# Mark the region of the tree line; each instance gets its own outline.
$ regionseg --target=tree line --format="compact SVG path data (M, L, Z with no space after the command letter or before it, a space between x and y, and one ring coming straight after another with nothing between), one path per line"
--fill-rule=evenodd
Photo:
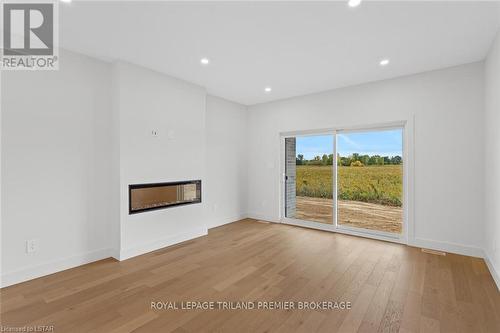
M389 156L371 155L361 155L357 153L353 153L352 155L345 157L338 155L337 160L337 166L349 166L382 165L398 165L402 164L402 157L398 155L390 157ZM305 157L302 154L298 154L296 158L296 165L333 165L333 154L324 154L320 157L321 156L316 156L312 159L308 160L303 158Z

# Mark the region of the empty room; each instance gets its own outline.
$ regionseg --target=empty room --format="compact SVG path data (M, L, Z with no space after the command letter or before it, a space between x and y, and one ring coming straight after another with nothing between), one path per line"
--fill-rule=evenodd
M0 188L0 332L500 332L500 13L500 1L163 1L5 0L1 2Z

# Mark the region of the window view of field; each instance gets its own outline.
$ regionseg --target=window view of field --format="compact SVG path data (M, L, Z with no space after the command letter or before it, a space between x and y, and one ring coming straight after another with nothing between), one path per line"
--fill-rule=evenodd
M337 195L338 201L337 214L338 224L348 226L395 233L401 233L402 227L402 198L403 184L402 135L401 130L346 134L338 135L337 180ZM296 179L296 218L300 219L331 224L333 223L333 154L314 155L310 152L324 150L324 146L329 145L327 141L312 137L297 138Z

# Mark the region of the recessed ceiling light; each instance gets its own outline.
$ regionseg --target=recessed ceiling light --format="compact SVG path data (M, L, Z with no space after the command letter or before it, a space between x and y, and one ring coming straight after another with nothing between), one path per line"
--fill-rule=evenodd
M60 0L60 1L65 3L69 3L73 0Z
M208 65L210 62L211 61L207 58L205 57L201 59L200 62L202 65Z
M272 88L270 87L265 87L264 91L267 93L270 93L272 90Z
M362 0L349 0L348 3L349 7L355 7L359 6Z
M388 59L384 59L379 62L380 66L385 66L389 64L390 60Z

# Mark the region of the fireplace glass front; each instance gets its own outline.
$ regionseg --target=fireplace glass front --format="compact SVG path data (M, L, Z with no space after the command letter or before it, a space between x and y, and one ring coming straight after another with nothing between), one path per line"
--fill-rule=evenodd
M201 203L201 180L196 180L194 181L187 181L166 183L142 184L129 185L129 213L132 214L150 210L161 209L176 206L197 203Z

